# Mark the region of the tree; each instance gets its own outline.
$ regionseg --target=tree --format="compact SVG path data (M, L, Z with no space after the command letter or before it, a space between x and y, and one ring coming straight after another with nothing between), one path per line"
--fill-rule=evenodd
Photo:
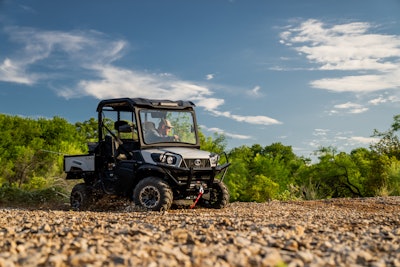
M246 201L264 201L270 198L278 197L281 195L290 195L292 187L295 183L294 175L297 171L305 163L300 158L296 157L289 146L285 146L279 143L276 143L264 148L257 144L250 147L244 146L232 149L228 155L232 163L227 175L226 182L231 194L233 200Z
M263 154L271 156L271 157L278 158L278 157L286 163L288 163L297 159L297 156L293 153L292 148L291 146L286 146L281 143L277 142L279 143L274 143L270 145L265 147L262 152Z
M215 133L213 137L207 137L199 130L200 147L204 150L214 152L220 154L224 152L226 148L226 137L222 134Z
M55 117L51 119L42 118L36 119L11 116L0 114L0 122L3 130L0 136L0 163L2 167L0 170L0 176L1 180L11 185L14 184L20 187L25 183L28 183L32 177L49 177L63 173L63 163L62 158L59 153L69 153L71 148L74 151L84 152L85 146L84 137L79 134L73 125L69 123L64 119L59 117Z
M252 185L249 182L251 175L249 167L253 157L253 152L250 147L245 146L241 146L233 149L229 153L229 157L231 164L228 170L226 177L224 181L226 184L229 190L231 198L231 201L252 201L251 193L249 193L249 187Z
M271 156L267 155L257 154L253 159L250 167L251 173L251 177L250 181L256 184L256 180L253 177L256 177L258 175L262 175L269 178L272 182L276 183L278 192L281 193L288 189L287 186L293 183L293 177L290 172L291 172L290 167L289 169L284 160L282 160L281 156ZM262 187L266 184L264 182L256 186Z
M94 118L93 117L83 122L76 122L75 125L76 129L81 135L85 137L85 139L89 142L96 142L98 139L98 121Z
M268 177L261 174L259 175L255 175L250 187L249 190L251 193L251 197L250 201L263 202L276 198L279 188L279 184L273 181Z
M392 159L387 167L386 171L387 175L387 182L376 192L375 193L376 195L385 196L389 195L398 196L400 195L400 161L398 160L394 160Z
M399 168L400 164L396 157L378 153L364 148L359 148L352 150L350 154L343 152L337 152L336 148L328 147L324 147L317 151L319 157L319 162L300 171L301 178L307 177L301 185L302 191L306 198L355 197L366 197L380 195L389 195L399 191L400 179L400 175L396 172Z
M390 129L385 132L379 132L379 131L375 129L374 132L373 136L375 137L379 137L380 139L377 143L373 144L370 146L372 151L374 151L379 154L384 154L390 157L394 156L395 157L399 160L400 160L400 142L399 138L396 134L396 133L400 128L400 115L397 115L393 117L394 121L392 124Z

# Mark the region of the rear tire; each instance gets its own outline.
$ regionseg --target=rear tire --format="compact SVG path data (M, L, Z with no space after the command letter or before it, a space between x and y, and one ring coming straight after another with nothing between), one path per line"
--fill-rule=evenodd
M219 181L218 182L214 182L210 188L208 193L203 195L199 202L200 205L207 208L220 209L221 209L227 206L229 202L229 198L230 198L229 192L226 186L223 182Z
M76 184L73 188L71 192L70 199L70 204L72 209L76 211L80 211L88 209L92 203L91 196L91 192L86 184L82 183L78 184Z
M164 211L169 210L172 204L173 198L173 193L169 185L164 181L159 178L155 177L147 177L142 180L138 183L134 189L133 194L133 198L136 205L146 210L159 211Z

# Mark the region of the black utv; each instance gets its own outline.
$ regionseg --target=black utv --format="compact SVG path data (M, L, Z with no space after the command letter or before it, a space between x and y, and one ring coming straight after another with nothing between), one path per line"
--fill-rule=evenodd
M120 98L100 101L97 108L98 116L98 142L90 145L88 154L80 155L64 156L64 169L67 174L67 179L83 179L84 183L79 183L72 189L70 200L72 208L76 210L83 210L94 204L105 195L115 195L131 199L140 209L157 211L168 210L174 202L187 202L200 205L211 208L224 208L229 202L229 193L223 181L225 174L230 164L226 156L221 159L224 163L220 165L220 155L200 150L197 122L193 103L189 101L156 100L139 98Z

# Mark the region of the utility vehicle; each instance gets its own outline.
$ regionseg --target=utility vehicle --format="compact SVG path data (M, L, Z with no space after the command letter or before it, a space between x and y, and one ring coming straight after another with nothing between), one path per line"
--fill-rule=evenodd
M200 150L198 127L194 109L195 104L190 101L178 101L137 98L119 98L100 101L97 107L98 117L98 141L89 145L89 154L81 155L64 155L64 170L67 174L66 179L83 179L83 183L78 183L73 187L70 198L71 207L75 210L85 210L97 202L105 195L113 195L128 198L133 201L135 205L145 210L161 211L170 209L172 204L184 201L192 203L191 208L197 203L207 208L223 208L229 203L229 194L223 180L227 170L230 164L226 155L222 158L217 154Z

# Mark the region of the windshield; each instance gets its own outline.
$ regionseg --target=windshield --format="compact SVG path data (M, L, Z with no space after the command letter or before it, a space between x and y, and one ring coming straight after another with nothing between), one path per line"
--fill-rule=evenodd
M148 109L142 109L139 113L143 131L144 143L149 144L170 142L173 143L180 142L178 143L196 144L196 134L194 122L193 112L187 111L172 111Z

